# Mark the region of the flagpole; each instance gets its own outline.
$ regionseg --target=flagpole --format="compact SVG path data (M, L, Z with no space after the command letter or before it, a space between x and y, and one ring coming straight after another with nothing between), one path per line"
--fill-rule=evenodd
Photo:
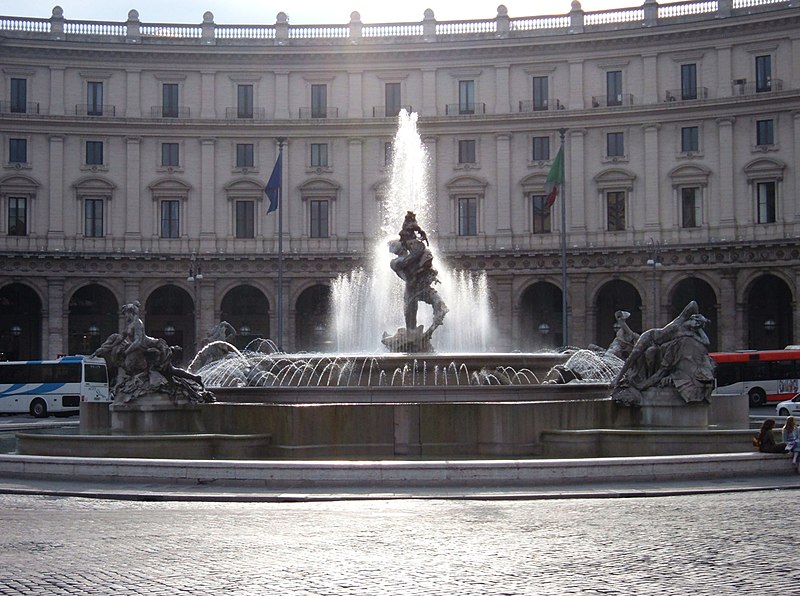
M562 340L565 347L569 345L568 328L568 318L567 309L568 305L567 296L567 241L565 191L566 183L566 170L565 165L562 161L563 180L559 189L561 212L561 267L562 289ZM560 128L558 131L560 135L562 158L563 159L564 144L566 128Z
M279 351L283 352L283 283L283 215L284 205L282 199L283 178L281 174L280 183L278 190L278 275L277 302L277 346ZM281 158L284 144L286 141L286 137L278 137L277 139L279 146L279 158L282 167L282 160Z

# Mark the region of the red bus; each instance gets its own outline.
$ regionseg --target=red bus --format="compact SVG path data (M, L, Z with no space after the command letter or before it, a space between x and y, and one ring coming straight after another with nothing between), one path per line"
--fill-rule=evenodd
M771 402L776 402L790 399L800 391L800 350L789 349L783 350L723 352L711 353L710 356L716 364L714 395L748 395L750 406L759 406Z

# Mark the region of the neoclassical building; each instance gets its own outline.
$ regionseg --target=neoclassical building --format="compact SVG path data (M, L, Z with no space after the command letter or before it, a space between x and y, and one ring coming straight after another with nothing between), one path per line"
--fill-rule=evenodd
M800 3L795 0L720 0L660 5L650 0L635 8L589 13L575 1L566 15L513 17L501 5L492 20L439 22L429 10L418 23L366 25L355 12L344 26L290 25L284 12L270 25L220 25L206 12L200 24L150 24L133 9L121 22L73 21L56 6L50 18L0 17L0 213L0 350L5 358L38 358L89 351L120 326L119 307L140 299L147 330L192 354L217 320L229 320L240 332L240 342L281 332L285 351L329 347L330 286L335 277L362 265L377 239L397 114L403 107L419 114L418 127L429 155L437 225L431 234L450 267L487 274L497 329L496 350L521 350L562 345L562 291L566 291L569 345L609 344L616 309L628 310L635 330L663 324L693 298L709 319L713 349L779 348L800 338L800 317L796 317L800 238ZM278 153L283 138L282 240L264 190ZM554 206L547 207L544 181L564 138L565 188ZM282 309L278 309L278 243L283 247ZM561 234L566 238L566 288L562 280Z

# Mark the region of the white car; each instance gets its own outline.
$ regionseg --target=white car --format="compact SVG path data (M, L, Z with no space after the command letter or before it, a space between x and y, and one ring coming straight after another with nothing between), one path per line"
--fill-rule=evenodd
M786 400L778 403L776 407L777 416L800 416L800 392L790 400Z

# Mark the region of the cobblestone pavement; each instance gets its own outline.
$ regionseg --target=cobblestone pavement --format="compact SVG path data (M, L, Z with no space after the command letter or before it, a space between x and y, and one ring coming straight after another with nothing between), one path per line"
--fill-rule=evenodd
M296 503L183 503L111 501L57 497L0 495L0 594L216 595L285 594L447 594L470 595L551 594L709 594L795 593L800 585L800 571L796 551L800 506L797 491L763 491L746 493L622 499L542 501L476 501L412 499L395 501Z

